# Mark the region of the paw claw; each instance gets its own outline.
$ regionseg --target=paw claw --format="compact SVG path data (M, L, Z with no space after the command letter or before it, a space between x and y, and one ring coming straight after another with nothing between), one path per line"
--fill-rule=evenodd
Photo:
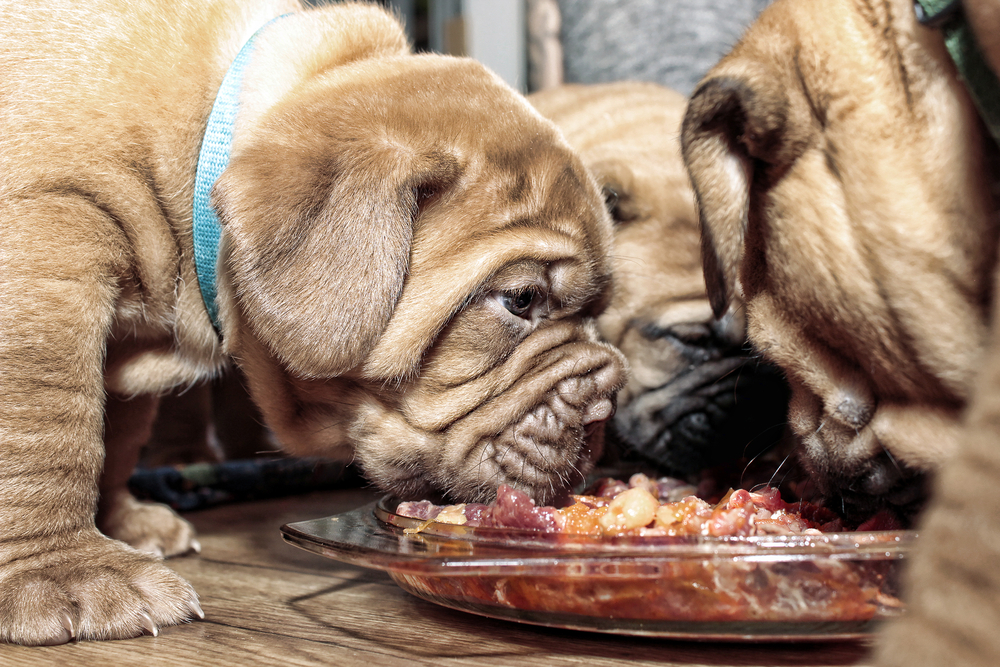
M190 612L200 620L204 620L205 616L204 612L201 607L197 599L193 599L188 602Z
M200 542L196 539L192 539L191 543L190 548L195 554L200 554L202 549Z
M64 612L62 618L63 627L56 633L44 639L34 642L29 643L40 646L52 646L66 644L74 640L75 636L75 632L72 620L67 613Z
M62 624L64 628L69 634L69 639L66 641L71 641L76 638L76 633L73 620L67 611L62 611Z
M55 646L69 643L73 639L65 629L63 632L43 640L39 641L36 645L41 646Z
M141 616L141 624L146 633L154 637L158 637L158 629L149 614L144 612Z

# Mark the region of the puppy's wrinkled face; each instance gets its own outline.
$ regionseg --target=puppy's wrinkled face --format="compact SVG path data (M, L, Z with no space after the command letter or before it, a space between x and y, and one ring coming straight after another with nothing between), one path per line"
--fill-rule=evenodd
M778 377L764 374L756 360L751 361L744 348L745 326L741 309L716 319L709 304L701 266L699 228L694 196L681 156L679 134L687 99L676 91L651 83L623 82L610 84L568 85L530 95L528 100L558 125L603 189L614 224L614 289L611 304L598 320L602 336L622 350L630 364L629 382L618 396L618 407L609 432L628 456L636 455L675 475L697 475L704 469L751 456L782 434L787 396Z
M433 494L459 500L489 499L501 482L520 487L545 502L582 479L602 449L602 423L612 415L614 395L624 382L624 364L619 351L598 340L593 319L606 305L610 283L610 223L597 186L552 125L482 67L470 61L429 56L405 59L385 73L347 79L342 72L271 113L264 132L236 156L216 195L225 217L233 288L239 312L252 336L234 332L234 354L250 367L250 386L279 437L295 452L338 454L349 443L368 477L383 488L408 497ZM286 229L276 227L277 220L301 222ZM263 372L272 356L281 364Z
M591 181L565 148L550 141L512 137L481 165L467 164L464 182L423 212L418 228L411 274L396 315L413 317L405 326L424 326L433 314L417 303L433 301L440 290L465 286L441 306L455 311L427 348L415 377L401 386L398 395L372 390L353 431L365 470L383 485L409 495L442 489L450 498L489 498L501 481L530 491L535 499L549 499L582 479L603 451L603 422L613 414L614 393L625 380L619 352L599 341L592 318L605 306L609 279L601 202ZM395 332L391 326L369 363L364 375L378 374L379 389L384 388L379 352L396 364L397 343L386 340ZM478 221L472 229L456 223L464 218ZM439 283L441 275L448 276L447 288ZM427 291L410 297L407 289ZM423 335L431 342L430 328Z
M983 342L997 235L993 204L986 181L987 149L976 113L949 60L939 34L916 23L911 2L778 0L758 18L738 46L707 75L692 97L683 129L684 155L698 198L703 228L703 252L708 290L717 314L745 303L750 340L786 372L793 390L788 419L802 441L803 460L825 492L862 514L880 503L906 507L919 497L923 472L934 469L955 446L960 412L966 401Z

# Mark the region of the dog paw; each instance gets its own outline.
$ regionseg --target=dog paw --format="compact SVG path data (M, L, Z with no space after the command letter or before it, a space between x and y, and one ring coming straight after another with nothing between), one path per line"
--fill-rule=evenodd
M108 536L124 542L141 551L153 554L160 557L170 557L191 552L200 553L200 545L195 536L195 529L189 522L182 518L166 505L139 501L125 491L116 497L112 507L102 512L99 521L100 529Z
M75 538L72 544L56 551L43 552L14 560L0 568L0 641L30 645L49 645L65 643L74 639L122 639L147 634L156 635L160 627L176 624L204 616L193 588L157 558L105 537L95 530Z

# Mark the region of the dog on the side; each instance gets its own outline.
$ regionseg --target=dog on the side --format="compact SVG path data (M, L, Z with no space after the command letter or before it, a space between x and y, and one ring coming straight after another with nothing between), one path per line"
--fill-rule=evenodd
M791 388L789 422L801 440L802 460L824 493L850 513L862 516L884 505L906 516L925 498L924 478L955 451L986 337L991 308L998 228L988 164L993 148L935 30L918 24L910 0L882 2L778 0L759 17L736 47L713 68L693 93L683 127L684 155L699 202L706 284L716 313L744 306L751 343L786 372Z
M201 614L195 592L159 559L196 546L190 525L164 507L138 503L124 485L154 418L157 394L214 375L231 358L239 365L269 426L291 453L356 458L371 481L400 495L435 494L459 500L487 499L502 481L549 501L588 471L602 449L601 430L625 377L621 353L598 338L594 320L609 299L611 226L598 186L553 125L494 75L472 60L410 53L399 22L376 5L345 3L308 11L287 0L176 1L56 0L0 8L0 283L0 450L4 464L0 489L0 640L32 644L133 636ZM221 81L243 44L256 33L233 126L231 159L211 193L222 227L218 264L218 333L199 292L192 238L192 201L200 144Z
M630 370L628 383L618 396L618 406L608 434L627 457L637 457L672 475L696 478L705 468L718 468L752 457L776 441L784 431L786 392L782 381L747 355L742 310L716 320L709 303L701 265L699 227L693 192L680 154L680 125L688 99L666 86L647 82L627 81L589 85L569 84L530 94L527 99L560 128L604 191L614 224L613 299L598 321L599 332L626 355Z
M907 613L886 627L876 651L876 663L883 666L994 665L999 661L1000 585L1000 317L996 317L998 221L998 152L945 45L942 30L963 16L957 2L942 25L920 23L912 0L776 0L749 29L740 43L706 76L693 95L684 123L684 154L698 198L703 230L703 256L709 293L717 314L737 304L745 307L750 341L785 370L793 387L789 420L802 441L802 457L828 496L859 515L883 507L906 515L921 508L928 492L922 480L932 472L929 503L919 516L920 539L906 573ZM993 0L966 0L965 13L995 71L1000 65L1000 11Z

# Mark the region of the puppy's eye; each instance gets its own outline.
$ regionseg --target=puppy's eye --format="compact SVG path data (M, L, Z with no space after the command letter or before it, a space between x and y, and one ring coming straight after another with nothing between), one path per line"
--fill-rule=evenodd
M619 201L619 195L617 191L609 185L605 185L602 190L605 202L605 206L612 218L612 219L617 221L620 219L618 207Z
M525 317L534 302L537 295L536 290L530 288L516 291L504 292L500 295L501 304L511 313L519 317Z

